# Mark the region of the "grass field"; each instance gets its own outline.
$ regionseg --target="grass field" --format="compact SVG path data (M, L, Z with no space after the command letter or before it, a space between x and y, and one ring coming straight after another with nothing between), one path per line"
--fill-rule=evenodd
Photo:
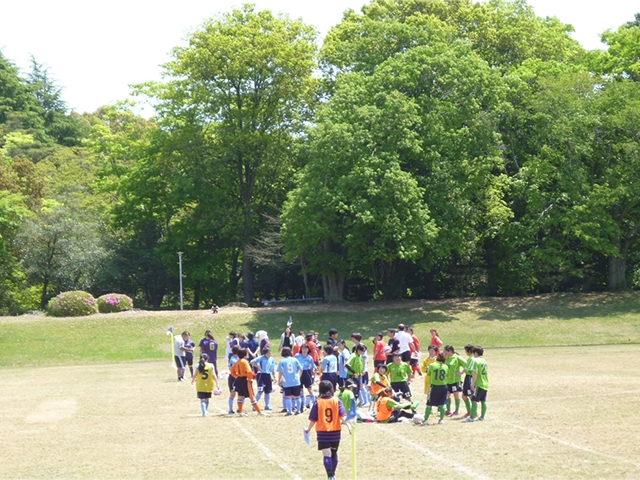
M429 327L437 327L445 342L460 346L470 341L486 345L485 357L491 370L487 421L468 424L448 419L440 426L358 424L356 432L358 479L449 477L458 478L636 478L640 476L640 446L637 439L640 379L634 368L640 361L640 298L637 294L563 296L534 299L414 302L380 305L313 306L263 311L224 309L217 316L206 312L144 312L79 319L53 319L37 316L1 318L0 357L0 478L204 478L325 478L319 452L303 443L301 431L307 420L275 413L271 418L233 417L220 413L226 410L226 395L212 399L210 417L201 418L193 386L175 381L175 371L169 361L169 339L164 333L167 327L192 330L196 342L207 327L221 337L231 328L242 331L264 328L275 334L292 314L296 328L324 331L334 325L344 332L360 330L369 338L374 332L401 321L413 324L425 341ZM351 478L350 439L344 432L337 478ZM420 379L411 386L423 409L425 397ZM551 347L547 345L595 344L599 346ZM272 395L273 407L280 406L280 394ZM504 348L510 345L522 345L528 348Z

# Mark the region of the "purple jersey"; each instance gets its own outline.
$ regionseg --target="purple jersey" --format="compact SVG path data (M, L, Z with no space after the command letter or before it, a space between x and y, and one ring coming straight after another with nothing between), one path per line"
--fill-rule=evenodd
M193 349L195 348L195 344L190 338L189 340L185 342L185 348ZM186 351L185 354L185 358L189 359L193 359L193 352L191 351Z
M206 353L209 357L209 361L212 362L217 360L217 355L218 345L217 341L212 339L204 338L200 341L199 346L201 349L202 353Z

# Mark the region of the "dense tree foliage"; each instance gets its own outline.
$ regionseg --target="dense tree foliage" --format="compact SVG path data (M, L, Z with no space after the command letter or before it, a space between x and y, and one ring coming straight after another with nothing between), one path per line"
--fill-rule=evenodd
M129 295L137 307L152 308L175 307L179 298L178 251L183 252L183 282L187 306L276 297L322 296L327 300L476 295L523 295L542 292L640 288L640 16L601 36L606 50L585 52L570 35L572 27L554 18L540 18L524 0L373 0L359 12L346 11L341 22L331 29L318 50L315 30L301 22L247 5L203 22L172 55L164 70L165 82L137 85L133 91L156 108L153 118L142 118L130 102L107 106L85 116L70 112L48 68L34 59L24 77L0 51L0 314L42 307L61 290L86 289L96 297L110 291Z

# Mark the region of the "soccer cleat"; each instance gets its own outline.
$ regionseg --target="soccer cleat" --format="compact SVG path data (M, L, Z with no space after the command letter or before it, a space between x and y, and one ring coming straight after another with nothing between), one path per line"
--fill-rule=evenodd
M447 416L451 416L452 414L452 412L450 411L446 411L445 414Z
M235 414L235 411L234 410L230 410L228 413L231 415Z
M478 419L479 421L483 421L486 419L483 417L479 417Z
M459 416L459 412L453 412L451 415L451 417L458 416Z
M265 408L264 406L264 410L272 411L272 408L270 406L266 406Z
M269 417L270 415L264 412L260 412L258 415L258 416L265 417Z
M443 425L444 423L444 421L443 420L439 420L437 424L439 425Z
M241 417L246 417L249 415L245 412L238 412L238 416Z
M182 377L179 377L178 380L179 382L183 382L187 381Z
M470 423L475 421L476 420L472 417L469 417L467 418L463 420L462 419L462 423Z
M290 412L288 412L284 415L287 416L291 416L294 415Z
M470 415L468 413L464 415L463 418L463 419L468 418L469 418Z
M287 413L287 409L282 409L280 413Z
M428 426L429 424L430 423L426 420L424 421L419 425L422 426Z

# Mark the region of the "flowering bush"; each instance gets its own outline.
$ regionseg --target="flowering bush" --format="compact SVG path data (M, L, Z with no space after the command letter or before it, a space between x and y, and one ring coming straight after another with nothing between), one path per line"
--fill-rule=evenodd
M91 294L83 291L71 291L64 292L53 298L49 302L46 310L48 315L60 317L67 316L84 316L98 313L98 302Z
M99 312L102 313L107 313L120 312L133 309L133 302L131 298L122 294L110 293L101 296L97 299Z

